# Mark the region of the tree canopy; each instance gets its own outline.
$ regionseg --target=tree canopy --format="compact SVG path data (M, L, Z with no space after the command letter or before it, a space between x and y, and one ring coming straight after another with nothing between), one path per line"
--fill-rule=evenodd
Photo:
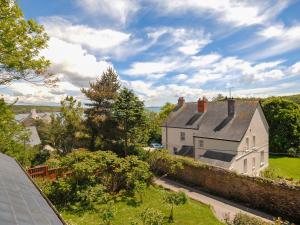
M117 73L110 67L104 72L102 74L94 83L90 83L90 87L87 89L81 89L82 93L87 97L90 102L86 104L89 107L85 110L86 118L86 125L88 129L90 136L91 141L90 146L91 150L95 150L95 147L97 138L101 139L102 143L106 141L109 142L114 136L111 131L115 126L115 123L111 119L111 109L118 95L118 91L120 88L120 84Z
M139 139L141 134L138 129L144 125L145 125L144 103L138 99L132 91L124 87L120 92L117 99L113 106L112 110L112 114L113 118L118 124L120 130L120 134L122 141L123 139L124 144L125 156L127 153L128 147L130 143L136 143L136 140Z
M262 106L267 120L270 128L269 132L270 134L270 151L282 152L286 152L290 147L299 148L300 144L300 106L293 102L280 98L272 98L263 102Z
M47 70L50 65L50 61L41 56L40 55L40 50L47 47L48 35L44 32L44 28L33 20L26 20L21 10L16 1L10 0L0 0L0 75L0 85L8 84L14 80L39 81L43 81L47 83L55 81L51 80L52 74L47 73Z

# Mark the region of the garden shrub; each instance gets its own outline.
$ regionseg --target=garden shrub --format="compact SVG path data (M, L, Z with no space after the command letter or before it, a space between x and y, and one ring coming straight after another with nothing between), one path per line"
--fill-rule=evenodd
M297 155L297 149L292 147L290 148L289 148L287 152L289 156L294 157L298 156Z
M241 213L237 213L233 220L234 221L228 221L227 219L226 223L229 225L271 225L271 223L266 222L258 218L252 217L246 214Z
M129 156L125 158L120 158L115 154L111 152L100 151L96 152L77 151L67 155L67 156L62 159L61 164L67 171L69 175L65 177L60 177L48 185L52 188L46 189L44 183L40 182L41 188L46 190L44 191L52 202L57 205L64 207L69 206L91 208L98 204L104 204L111 200L113 195L115 196L134 193L138 188L138 192L142 193L141 187L148 186L151 182L152 178L152 174L147 163L140 160L135 156Z

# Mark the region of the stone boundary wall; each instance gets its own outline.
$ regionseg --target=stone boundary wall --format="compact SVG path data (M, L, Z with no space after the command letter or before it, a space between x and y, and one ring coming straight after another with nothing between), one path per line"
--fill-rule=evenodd
M300 224L300 186L295 186L284 183L276 182L268 179L257 177L251 177L243 175L239 175L233 172L228 171L224 169L205 165L195 162L190 162L190 160L185 160L179 157L179 161L182 161L183 168L174 173L171 177L188 184L193 185L208 192L233 200L243 203L251 208L260 209L276 217L281 217L295 223ZM161 163L161 172L166 172L165 167L166 163L165 161Z

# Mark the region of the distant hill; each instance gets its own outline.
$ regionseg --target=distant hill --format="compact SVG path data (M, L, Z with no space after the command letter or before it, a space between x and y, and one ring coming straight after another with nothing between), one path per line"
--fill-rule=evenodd
M12 109L15 114L23 114L28 113L32 110L30 109L37 109L35 110L39 113L50 112L57 112L61 109L60 108L59 106L46 106L28 105L14 105L13 104Z
M279 96L271 96L266 98L256 97L235 97L235 99L250 100L258 100L262 101L262 102L267 100L270 99L282 98L283 99L289 100L296 103L300 105L300 94L294 94L296 95ZM213 101L222 101L226 98L223 96L213 99Z
M161 108L162 107L144 107L148 110L154 112L159 112Z
M12 108L15 114L25 114L30 112L32 108L33 109L37 109L35 110L39 113L52 112L59 112L60 110L60 106L47 106L29 105L13 105ZM155 112L159 112L161 107L146 107L147 110Z
M60 108L60 106L46 106L28 105L13 105L12 108L15 114L19 114L28 113L33 109L35 108L36 109L38 113L49 112L59 112ZM273 96L265 98L257 98L253 97L247 98L242 98L240 99L245 99L254 100L254 99L263 101L272 98L283 98L294 102L300 105L300 94L294 94L296 95L282 96ZM146 107L147 110L155 112L159 112L161 108L162 107Z

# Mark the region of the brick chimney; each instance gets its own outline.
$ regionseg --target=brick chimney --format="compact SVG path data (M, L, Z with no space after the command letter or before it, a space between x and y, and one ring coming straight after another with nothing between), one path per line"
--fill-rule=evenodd
M235 100L233 98L229 98L227 99L228 105L228 117L234 117L235 111Z
M179 97L178 100L178 104L177 102L178 107L182 107L184 105L185 101L184 97Z
M207 108L207 100L205 96L203 96L202 100L200 97L197 103L197 106L198 112L202 113L206 112Z

